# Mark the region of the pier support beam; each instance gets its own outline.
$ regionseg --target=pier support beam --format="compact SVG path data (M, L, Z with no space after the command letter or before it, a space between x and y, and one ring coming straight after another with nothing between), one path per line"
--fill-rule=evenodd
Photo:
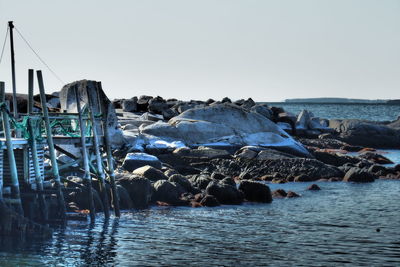
M65 219L66 215L66 209L65 202L62 190L61 180L59 174L58 166L55 152L52 134L50 124L48 112L46 102L47 104L44 87L42 73L40 70L37 73L40 95L42 110L43 115L45 124L46 134L51 163L52 165L52 170L55 182L57 192L57 196L60 212L61 219Z

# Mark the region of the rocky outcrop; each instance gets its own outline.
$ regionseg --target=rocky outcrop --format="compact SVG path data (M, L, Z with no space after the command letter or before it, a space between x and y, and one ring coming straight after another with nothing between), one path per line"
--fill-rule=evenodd
M356 145L368 147L381 148L400 148L400 129L396 129L385 125L373 122L368 121L356 120L352 120L349 119L345 120L329 120L329 126L335 129L339 134L340 139L352 145Z
M191 145L203 144L248 145L259 145L267 147L272 147L276 149L282 149L301 156L310 157L309 153L302 145L297 142L270 120L259 114L246 111L246 110L232 104L216 104L207 107L188 110L173 118L167 123L159 122L139 128L140 132L145 135L158 137L167 140L179 140Z
M158 201L167 203L171 205L187 205L188 203L180 199L181 193L182 195L185 191L182 187L174 183L170 182L166 180L159 180L153 184L154 194L153 192L152 201L155 201L154 202Z

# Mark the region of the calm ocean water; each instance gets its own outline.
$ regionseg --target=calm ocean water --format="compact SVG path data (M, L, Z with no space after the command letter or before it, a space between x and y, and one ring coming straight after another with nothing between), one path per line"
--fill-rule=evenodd
M277 103L267 103L271 106L281 107L288 111L293 113L297 115L301 110L305 109L313 112L315 116L322 118L331 119L359 119L377 121L391 121L397 119L398 116L400 116L400 105L372 104L327 104L313 103L307 104L285 103L284 102L280 103L276 102Z
M308 183L269 184L272 190L281 188L299 193L303 196L295 199L276 199L270 204L246 204L239 206L225 206L213 208L153 208L142 211L125 211L120 219L112 218L106 223L100 214L95 224L91 225L85 222L71 222L64 228L55 230L52 240L21 242L16 240L0 239L0 266L100 266L104 265L115 266L250 266L282 265L297 266L400 266L400 181L380 180L370 184L326 183L318 183L322 190L317 192L307 191ZM351 117L374 120L393 120L399 115L400 107L381 105L355 105L320 107L314 104L300 106L290 104L282 107L295 113L305 108L314 112L316 116L345 118ZM400 164L400 150L385 150L385 155Z

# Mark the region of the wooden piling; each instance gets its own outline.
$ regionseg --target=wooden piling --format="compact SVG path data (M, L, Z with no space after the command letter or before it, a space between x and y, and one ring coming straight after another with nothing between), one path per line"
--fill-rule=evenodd
M2 114L3 126L4 133L6 140L6 144L8 156L9 165L11 176L11 192L12 204L15 204L15 208L17 213L23 215L23 210L21 201L19 184L17 168L15 160L14 150L13 147L11 134L11 130L8 113L5 106L1 109ZM4 104L5 91L4 86L4 82L0 89L1 90L0 95L2 99L2 103Z
M29 69L28 72L28 113L27 111L28 115L29 115L33 113L34 99L33 100L34 90L34 71L33 69Z
M44 87L42 73L39 69L37 72L37 76L39 87L42 110L44 119L46 132L46 136L50 155L51 164L57 192L57 197L60 210L61 219L65 219L66 215L66 209L65 202L62 190L61 181L58 168L57 160L55 152L53 139L51 129L48 112L46 102L47 104Z
M110 102L103 113L103 122L104 140L106 151L107 158L108 172L111 187L112 191L114 212L115 212L115 216L120 217L120 213L119 198L118 193L115 182L114 164L112 155L110 138L108 122L107 113L111 107L111 102ZM97 95L99 95L98 91L99 92L101 88L101 83L99 82L98 81L97 86L99 90L97 90Z
M100 193L102 200L104 208L104 213L106 218L110 218L109 204L107 188L105 182L105 175L102 163L102 160L100 150L100 146L99 139L97 131L97 125L93 112L93 105L91 97L88 91L87 92L88 97L89 117L92 125L93 141L93 145L95 153L97 166L97 174L99 179L99 183Z
M88 193L88 198L90 214L90 218L92 222L95 220L95 211L93 197L92 186L92 182L90 173L90 169L88 155L86 145L86 140L85 133L86 131L83 119L81 107L79 94L77 86L74 87L75 94L75 98L76 102L79 121L80 130L81 142L81 149L83 161L84 169L85 172L84 177L87 183Z
M5 97L5 86L4 82L0 81L0 102L3 103L4 103ZM4 201L3 200L3 172L1 169L2 173L0 175L0 202Z

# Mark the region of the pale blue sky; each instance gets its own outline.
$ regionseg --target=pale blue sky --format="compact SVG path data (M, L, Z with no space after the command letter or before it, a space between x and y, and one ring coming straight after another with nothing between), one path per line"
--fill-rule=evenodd
M144 94L185 99L221 99L224 95L235 99L251 97L259 101L278 101L287 98L331 96L357 98L400 98L400 1L394 0L278 0L274 1L262 0L204 0L200 1L182 0L103 1L97 0L41 0L36 1L0 0L0 37L2 45L8 20L14 20L16 25L42 57L59 75L66 83L83 78L100 80L110 98L125 98ZM25 46L20 38L16 35L17 92L27 93L27 68L43 68L47 92L59 90L62 84L49 73ZM10 88L9 45L0 68L0 80L5 80Z

